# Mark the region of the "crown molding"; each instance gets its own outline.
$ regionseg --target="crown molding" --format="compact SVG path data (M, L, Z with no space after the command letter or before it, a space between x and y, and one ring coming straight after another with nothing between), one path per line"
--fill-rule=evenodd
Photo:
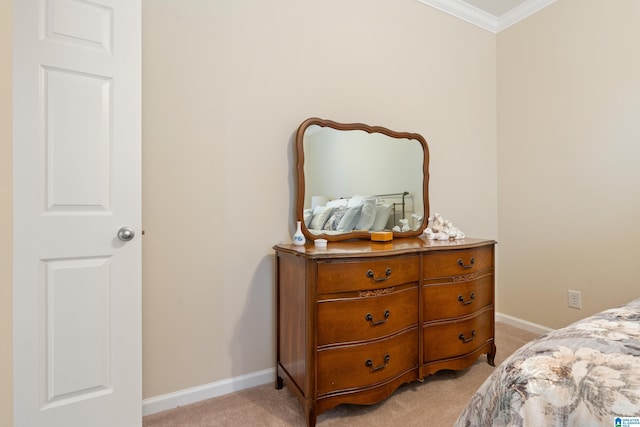
M494 16L460 0L417 0L420 2L435 8L441 11L451 15L489 31L496 33L497 31L497 18Z
M555 2L557 0L528 0L510 11L499 17L495 16L465 2L461 0L417 0L420 2L435 8L484 29L493 33L497 33L522 20L542 9Z

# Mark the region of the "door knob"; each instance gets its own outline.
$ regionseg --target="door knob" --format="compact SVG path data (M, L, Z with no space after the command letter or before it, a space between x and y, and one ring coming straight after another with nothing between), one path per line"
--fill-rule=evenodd
M122 241L128 241L132 240L135 235L135 234L134 230L130 227L125 226L120 228L117 233L117 237Z

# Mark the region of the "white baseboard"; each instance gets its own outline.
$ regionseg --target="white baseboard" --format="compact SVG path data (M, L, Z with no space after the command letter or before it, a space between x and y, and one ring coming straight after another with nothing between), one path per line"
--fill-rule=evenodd
M271 368L223 380L154 397L142 400L142 410L143 416L149 415L181 406L224 395L233 392L268 383L273 382L275 388L275 368Z
M495 318L496 322L501 322L511 326L541 335L549 332L553 330L553 329L537 324L520 319L515 317L500 313L496 313Z

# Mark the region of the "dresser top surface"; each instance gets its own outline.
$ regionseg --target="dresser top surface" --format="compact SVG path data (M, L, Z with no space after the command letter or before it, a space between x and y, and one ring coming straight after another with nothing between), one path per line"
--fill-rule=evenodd
M328 242L327 248L316 248L313 242L308 242L303 246L298 246L288 243L281 243L274 246L274 250L308 258L329 258L396 255L408 253L419 253L431 251L472 248L477 247L496 244L496 241L489 239L467 238L463 239L442 241L436 240L430 240L424 237L408 238L395 239L389 242L375 242L368 240L358 240L334 242Z

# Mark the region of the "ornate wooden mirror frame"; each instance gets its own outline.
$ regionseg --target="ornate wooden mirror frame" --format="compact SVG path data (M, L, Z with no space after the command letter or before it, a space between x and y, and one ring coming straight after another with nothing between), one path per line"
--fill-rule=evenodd
M296 215L304 235L311 240L322 238L331 241L354 239L369 239L371 230L355 230L342 232L310 231L305 223L305 209L309 213L312 187L309 183L309 179L320 181L317 177L305 176L305 168L310 169L313 157L308 145L314 134L318 134L322 131L329 132L338 131L340 154L333 157L329 152L337 151L319 138L315 138L314 153L321 149L324 164L319 167L326 176L345 183L353 181L355 186L368 187L360 191L347 190L347 194L332 194L333 197L350 197L356 194L368 194L372 196L393 196L402 198L402 215L405 214L406 199L413 204L409 212L415 213L414 219L421 215L421 222L415 225L408 231L393 231L394 238L413 237L421 235L428 223L429 211L428 185L429 179L429 154L427 142L420 134L393 131L383 127L358 123L344 124L318 118L310 118L301 123L296 132L297 186ZM405 181L411 189L394 187L391 192L387 186L392 184L389 178L378 179L389 170L397 170L393 180ZM368 134L370 139L360 144L354 151L347 146L352 142L344 142L345 137L358 135L359 141L365 138L359 134ZM376 139L385 140L380 149L368 149L378 147ZM377 187L371 191L377 185L381 186L379 192ZM368 148L362 150L363 144ZM404 156L396 158L396 154Z

